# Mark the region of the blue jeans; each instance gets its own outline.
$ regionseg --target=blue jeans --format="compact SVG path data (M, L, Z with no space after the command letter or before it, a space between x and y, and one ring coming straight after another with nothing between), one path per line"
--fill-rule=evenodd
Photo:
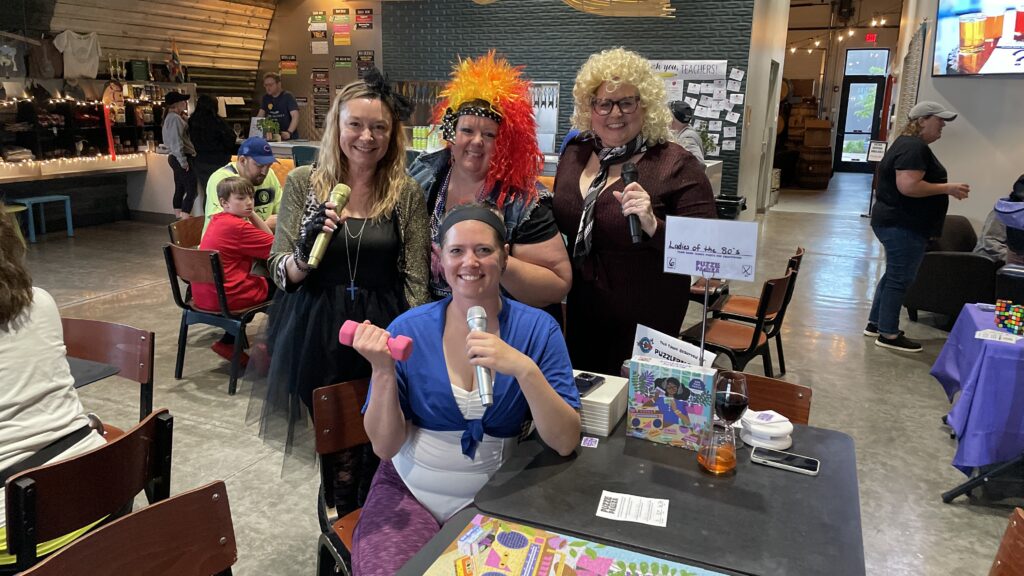
M899 331L899 317L905 294L910 285L914 280L923 259L928 241L927 237L908 229L896 227L873 227L874 233L885 249L886 265L885 272L877 284L868 322L877 324L879 332L884 335L896 335Z

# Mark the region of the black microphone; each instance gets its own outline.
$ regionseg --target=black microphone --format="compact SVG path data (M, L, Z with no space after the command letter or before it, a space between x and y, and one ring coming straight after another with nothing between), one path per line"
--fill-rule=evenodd
M478 387L478 391L482 404L485 408L491 406L493 402L493 380L490 370L482 366L476 366L476 374ZM480 306L472 306L467 313L467 321L470 331L481 331L486 332L487 326L487 315L485 309Z
M633 244L640 244L642 236L642 231L639 218L636 214L631 214L627 216L630 233ZM621 178L626 186L637 181L638 173L636 166L633 162L627 162L622 166Z

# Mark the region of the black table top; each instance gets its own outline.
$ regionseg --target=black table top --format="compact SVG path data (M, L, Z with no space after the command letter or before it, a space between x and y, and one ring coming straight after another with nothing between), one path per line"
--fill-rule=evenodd
M74 379L74 387L79 388L97 381L119 373L119 368L115 366L98 362L71 357L69 356L67 360L69 364L71 374Z
M736 475L716 478L699 470L695 452L625 436L620 428L611 437L601 438L598 448L577 448L575 454L565 459L533 439L519 445L511 458L478 493L474 504L481 512L558 531L566 531L663 556L757 575L863 575L865 571L854 444L847 434L813 427L796 426L790 451L821 460L820 475L813 477L750 463L750 448L740 449ZM667 528L607 519L595 516L602 490L670 500Z

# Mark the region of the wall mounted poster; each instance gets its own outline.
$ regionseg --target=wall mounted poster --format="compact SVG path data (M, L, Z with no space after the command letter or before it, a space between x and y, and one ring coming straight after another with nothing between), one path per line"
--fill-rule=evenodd
M629 574L671 574L695 576L715 576L721 573L661 559L643 554L592 542L525 525L492 518L484 515L476 515L460 534L425 572L427 576L502 574L549 576L573 574L593 576L625 576Z
M296 55L288 54L281 54L279 64L279 73L282 75L297 75L298 71L298 63Z

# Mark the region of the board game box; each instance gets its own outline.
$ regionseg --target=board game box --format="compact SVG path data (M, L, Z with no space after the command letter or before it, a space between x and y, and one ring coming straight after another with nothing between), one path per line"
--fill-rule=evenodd
M627 435L697 451L699 447L700 435L712 422L715 369L705 368L660 359L637 356L630 360L627 420Z

